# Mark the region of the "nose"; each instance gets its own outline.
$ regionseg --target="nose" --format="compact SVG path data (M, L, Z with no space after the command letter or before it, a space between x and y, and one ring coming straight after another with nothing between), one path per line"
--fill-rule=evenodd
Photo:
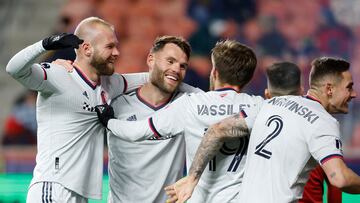
M113 52L112 50L112 55L115 56L119 56L119 52L120 53L117 47L114 47Z
M352 91L350 96L352 97L350 98L356 98L357 96L357 94L354 90Z
M180 73L181 69L181 67L180 63L174 63L174 64L171 69L173 72Z

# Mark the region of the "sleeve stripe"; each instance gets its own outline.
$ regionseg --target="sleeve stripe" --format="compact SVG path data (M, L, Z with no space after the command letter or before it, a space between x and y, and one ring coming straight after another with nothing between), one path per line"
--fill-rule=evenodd
M152 118L151 116L148 120L148 121L150 128L154 134L156 138L161 138L162 137L158 131L156 129L153 123Z
M128 86L126 78L122 75L121 75L123 79L124 83L124 87L123 92L124 94L127 90Z
M41 67L44 73L44 80L47 80L47 75L46 70L42 67Z
M332 154L325 157L326 158L321 159L320 163L323 165L323 164L333 158L339 158L343 159L343 155L339 154Z

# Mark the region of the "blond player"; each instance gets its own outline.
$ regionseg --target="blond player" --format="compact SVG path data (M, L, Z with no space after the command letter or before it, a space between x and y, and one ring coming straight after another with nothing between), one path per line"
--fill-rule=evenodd
M80 22L75 31L75 35L69 34L63 34L52 36L27 47L15 55L8 63L6 70L10 75L26 87L38 91L37 108L37 119L38 125L36 165L34 170L27 197L27 202L31 203L46 202L87 202L89 198L102 199L103 149L103 140L104 129L98 121L94 109L96 105L107 103L113 98L129 89L133 89L146 82L146 77L142 75L125 77L117 74L112 75L114 71L114 63L119 54L117 47L118 43L113 26L101 19L95 17L91 17ZM45 63L39 64L33 62L37 57L49 50L55 50L69 47L76 48L76 58L74 62L75 71L68 73L63 66Z

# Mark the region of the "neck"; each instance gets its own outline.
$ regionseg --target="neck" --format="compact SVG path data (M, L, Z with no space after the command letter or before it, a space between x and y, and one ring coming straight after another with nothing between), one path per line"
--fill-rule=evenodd
M226 88L231 88L235 90L237 91L235 92L241 92L241 90L240 86L235 85L231 85L226 83L219 84L221 83L215 83L214 88L214 90Z
M163 103L169 99L172 95L172 93L167 93L163 91L161 91L158 87L154 86L151 82L147 82L141 88L139 92L139 93L141 96L143 98L148 102L154 106L158 106L158 105Z
M91 80L92 82L99 83L100 79L100 75L95 71L96 69L90 65L90 64L80 60L76 59L75 60L73 64L75 66L83 72L87 78Z
M327 99L326 95L325 95L320 91L316 89L312 88L310 88L307 93L307 95L315 99L321 103L321 104L325 109L325 110L329 112L329 107L330 105Z

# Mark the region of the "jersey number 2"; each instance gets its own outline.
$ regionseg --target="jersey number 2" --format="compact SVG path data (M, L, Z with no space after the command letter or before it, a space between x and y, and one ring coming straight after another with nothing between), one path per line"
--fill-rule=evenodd
M265 146L273 139L277 136L278 136L281 131L283 127L283 122L281 117L277 115L274 115L270 117L269 118L266 123L266 124L268 127L273 123L275 124L275 128L261 143L256 146L255 151L256 149L255 154L256 154L264 158L269 159L271 158L272 152L269 151L265 149Z

